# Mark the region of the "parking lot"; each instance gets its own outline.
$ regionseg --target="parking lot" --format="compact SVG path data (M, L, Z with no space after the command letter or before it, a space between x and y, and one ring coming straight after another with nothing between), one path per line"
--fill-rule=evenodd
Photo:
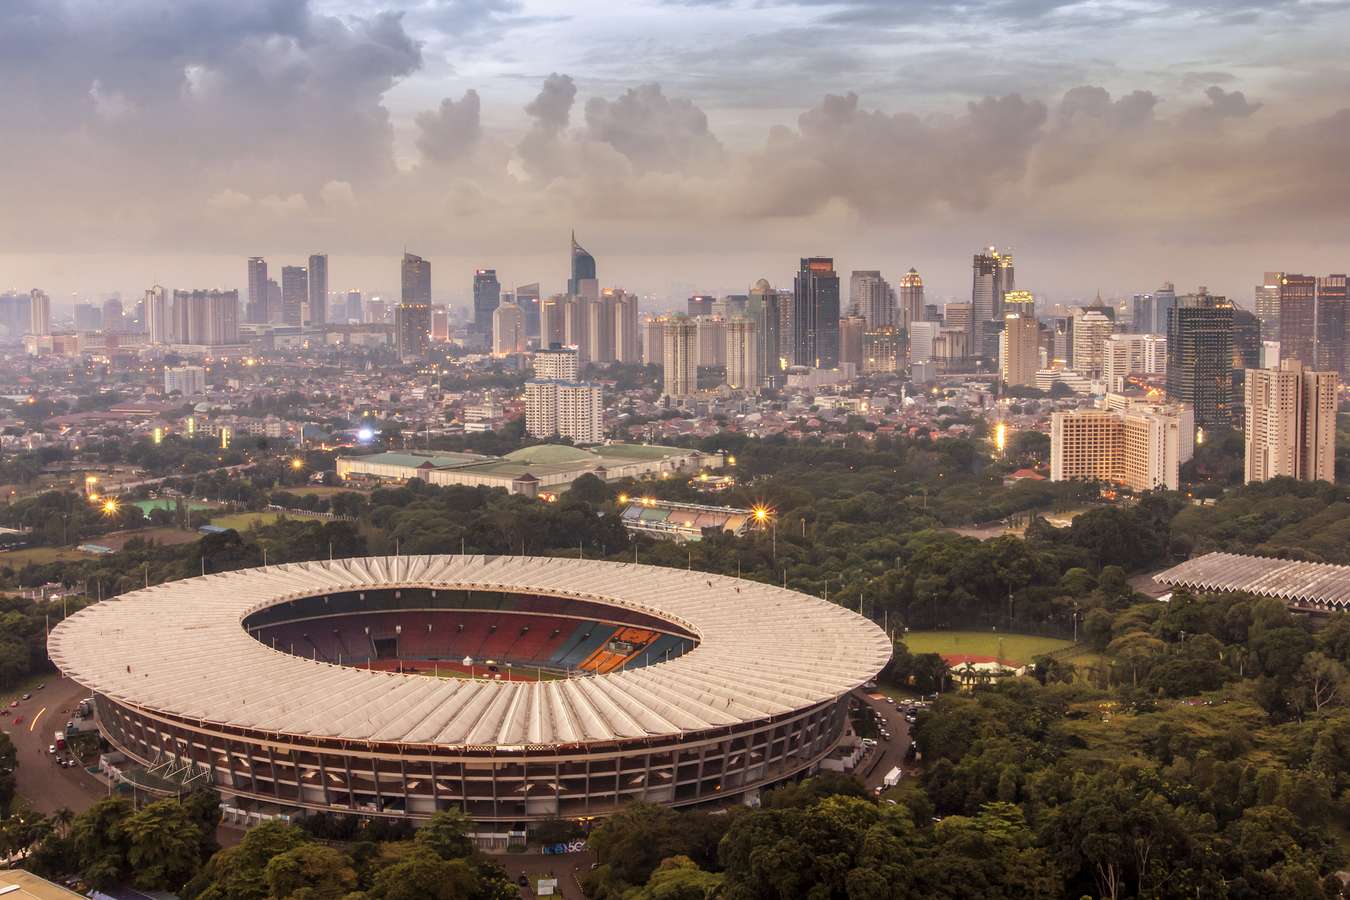
M900 767L908 778L915 762L906 759L911 740L909 723L905 719L906 709L874 692L859 690L854 693L854 698L863 704L865 710L878 719L878 725L890 734L890 740L881 740L864 756L855 773L872 792L883 786L883 779L892 768Z
M63 768L58 765L58 756L48 753L55 731L64 730L80 701L89 693L71 680L52 677L41 690L33 690L29 700L20 700L18 706L6 705L6 714L0 717L0 726L10 737L16 748L18 763L16 775L18 793L37 811L48 814L64 807L78 813L107 793L107 786L80 767ZM90 721L85 719L86 726L92 728Z

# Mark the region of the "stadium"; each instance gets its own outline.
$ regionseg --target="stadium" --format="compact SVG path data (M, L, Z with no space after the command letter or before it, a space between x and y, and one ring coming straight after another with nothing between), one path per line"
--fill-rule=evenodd
M532 819L600 817L635 799L678 806L750 800L764 787L812 770L836 744L847 722L847 693L875 676L890 657L890 642L875 624L830 602L752 581L667 568L562 558L425 556L364 558L282 565L193 578L139 590L81 611L51 631L48 652L62 672L93 692L100 730L116 748L149 770L174 771L183 783L210 783L234 806L286 813L308 810L419 818L455 806L480 823L527 825Z

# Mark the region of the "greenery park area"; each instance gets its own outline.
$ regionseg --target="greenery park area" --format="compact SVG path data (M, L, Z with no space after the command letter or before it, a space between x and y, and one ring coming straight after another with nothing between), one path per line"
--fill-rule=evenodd
M186 476L171 485L185 495L262 511L269 505L336 512L355 521L280 517L173 546L133 539L118 553L73 561L0 568L0 584L14 589L57 581L106 598L150 583L278 562L390 553L531 553L685 567L781 584L857 609L904 635L882 680L928 691L950 686L936 651L999 653L1030 662L1027 677L995 679L966 695L947 690L913 726L923 765L880 801L848 777L827 775L766 793L759 809L684 812L638 805L593 828L588 839L600 862L585 884L594 900L886 900L890 898L1319 898L1340 896L1350 811L1350 619L1338 614L1318 626L1267 597L1177 595L1166 605L1135 594L1128 579L1212 549L1350 564L1350 488L1279 480L1246 486L1223 483L1204 507L1182 493L1156 492L1093 508L1058 528L1039 514L1083 504L1096 490L1088 485L1003 484L1002 476L1025 459L994 460L981 440L877 439L865 446L828 446L722 436L698 446L734 453L740 485L718 502L772 509L767 527L741 537L713 534L687 546L628 535L618 518L620 493L699 502L704 496L680 480L605 483L584 475L554 504L485 489L411 484L316 497L283 465ZM0 851L29 853L36 869L202 897L389 897L404 880L428 897L495 898L496 875L478 857L423 850L405 835L375 834L347 821L254 830L239 847L217 852L184 824L205 813L189 798L132 811L99 805L73 818L37 817L15 802L0 828ZM0 600L0 688L48 670L43 639L46 608L12 596ZM104 526L74 498L53 492L14 503L7 514L37 523L48 538L77 519L84 540ZM952 525L1029 513L1025 535L980 540L951 532ZM570 837L565 822L539 832ZM1057 652L1071 637L1076 619L1080 644ZM1220 472L1216 450L1203 461ZM1060 637L1023 639L1019 631Z

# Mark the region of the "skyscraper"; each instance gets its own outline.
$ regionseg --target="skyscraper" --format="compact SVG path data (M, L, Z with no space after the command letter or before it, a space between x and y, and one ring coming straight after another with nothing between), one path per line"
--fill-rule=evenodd
M144 306L148 339L153 344L164 344L170 342L172 337L170 327L171 294L167 289L158 284L145 291Z
M924 284L920 275L914 268L910 268L901 279L899 289L899 306L902 319L901 325L908 331L912 323L924 320L925 316Z
M726 343L725 354L727 375L726 384L733 389L757 392L760 386L759 376L760 366L758 361L759 339L755 321L747 317L738 316L731 319L726 326Z
M997 249L991 246L974 255L973 260L971 354L991 360L997 353L997 328L988 328L985 323L994 322L1002 323L1004 294L1015 287L1013 259L1011 253L999 253Z
M1255 310L1261 324L1261 332L1265 340L1280 341L1280 304L1282 272L1265 272L1262 284L1255 286Z
M1114 331L1114 322L1101 307L1086 307L1073 310L1073 369L1089 379L1101 377L1103 365L1103 353L1106 342Z
M31 290L29 294L30 306L30 317L28 333L37 336L45 336L51 333L51 319L50 298L48 294L37 288Z
M794 296L792 322L792 364L829 369L837 367L839 359L840 284L831 257L801 258L799 271L794 280Z
M604 289L598 297L593 299L579 298L583 311L587 336L588 355L591 361L602 363L612 363L615 359L615 325L616 291L612 289Z
M726 346L727 322L720 317L708 316L701 316L694 319L697 336L697 365L703 367L722 367L726 365Z
M450 341L449 310L445 304L433 304L431 308L431 343L446 343Z
M1233 310L1233 337L1232 344L1233 360L1232 365L1235 371L1261 367L1260 359L1263 337L1261 321L1258 316L1250 311L1235 306ZM1240 374L1235 382L1236 388L1240 388L1242 382ZM1234 397L1240 396L1235 390Z
M126 331L126 325L123 305L119 297L110 297L103 302L102 311L103 330L107 333L120 333Z
M1009 290L1004 293L1004 314L1017 313L1025 318L1036 319L1035 306L1035 299L1032 292L1023 290Z
M1135 293L1132 298L1131 305L1131 322L1130 331L1137 334L1154 333L1156 320L1155 305L1155 297L1153 293Z
M638 296L616 288L614 292L613 307L614 361L623 364L638 364L640 360L640 330Z
M309 322L312 326L321 327L328 323L328 294L329 290L328 267L328 258L326 254L312 254L308 260L308 304Z
M541 302L540 317L540 349L548 349L552 347L564 345L565 306L567 301L566 295L556 294Z
M1124 379L1131 374L1154 375L1164 373L1166 369L1166 338L1160 335L1145 333L1141 334L1112 334L1104 346L1102 361L1102 376L1108 392L1118 392L1124 390Z
M1194 411L1195 424L1207 428L1232 426L1232 350L1233 306L1226 298L1209 294L1203 286L1196 293L1177 298L1168 322L1166 391L1169 399L1189 405Z
M492 350L495 355L505 355L522 352L527 349L523 311L514 303L503 303L494 309L492 315L493 335Z
M170 322L168 329L172 343L202 346L217 346L238 343L238 291L200 290L173 290L169 312Z
M666 320L665 316L649 316L643 317L642 328L642 361L644 365L663 365L664 357L664 327Z
M1304 480L1335 481L1335 446L1337 399L1339 381L1337 372L1308 370L1297 360L1284 360L1278 369L1250 369L1245 374L1245 481L1252 482L1283 476Z
M495 269L477 269L474 274L473 283L473 319L472 330L476 333L488 336L493 335L494 322L493 313L501 303L501 288Z
M761 387L776 386L781 370L781 315L779 307L779 295L766 279L760 278L754 285L747 296L746 314L755 322L757 341L757 360Z
M101 308L91 303L76 303L74 307L74 324L76 332L92 332L102 330L102 317Z
M273 310L273 323L297 326L302 325L302 305L308 302L309 294L308 273L305 267L293 266L284 266L282 270L282 307L280 311L280 318L275 318L277 311Z
M531 359L535 378L541 380L577 381L579 372L578 357L575 350L568 348L542 350L535 353Z
M891 289L878 270L855 270L851 273L848 315L862 317L869 328L879 327L892 324L895 319L895 298Z
M416 361L426 358L430 340L431 270L430 262L418 256L405 252L401 264L401 301L395 310L395 335L398 353L402 361Z
M268 268L265 259L261 257L250 257L247 264L248 286L248 296L246 312L246 321L253 324L271 322L271 315L269 309L270 297L268 287Z
M541 294L538 282L517 286L515 293L516 302L521 308L525 317L526 338L539 339L541 335Z
M686 306L687 314L692 317L706 316L712 315L715 298L710 295L692 295L687 299Z
M399 358L405 362L415 362L425 359L428 351L430 338L430 304L406 302L398 305L395 309L395 334Z
M410 253L405 252L402 259L401 272L401 302L406 303L421 304L429 306L431 302L431 265L429 261Z
M696 393L698 357L697 330L694 320L682 315L674 315L667 320L663 329L664 350L663 355L663 395L675 399L684 398Z
M276 323L282 321L283 299L283 294L281 286L275 279L269 278L266 283L267 293L267 300L264 309L268 317L264 322Z
M893 373L898 370L899 360L899 349L897 345L897 326L882 326L867 330L863 335L863 355L862 372L866 374Z
M1153 292L1154 300L1154 322L1151 333L1165 334L1168 326L1170 311L1176 304L1176 296L1174 284L1170 282L1165 282Z
M599 296L596 262L594 257L577 243L574 231L571 237L571 276L568 282L568 292L570 296L594 299Z
M1040 368L1039 324L1035 317L1024 312L1010 312L1005 315L1005 324L1000 341L1000 370L1003 384L1013 386L1035 386L1037 372Z
M353 290L347 292L346 297L345 314L344 318L347 322L364 323L362 292Z
M855 368L855 372L861 372L863 364L863 335L869 328L865 317L858 315L851 315L839 321L839 364L852 364Z
M1310 367L1315 363L1316 325L1316 277L1299 274L1286 274L1280 280L1279 307L1280 323L1281 360L1296 359Z
M1346 371L1346 328L1347 280L1345 274L1333 274L1317 279L1315 367L1320 371L1331 371L1339 374Z

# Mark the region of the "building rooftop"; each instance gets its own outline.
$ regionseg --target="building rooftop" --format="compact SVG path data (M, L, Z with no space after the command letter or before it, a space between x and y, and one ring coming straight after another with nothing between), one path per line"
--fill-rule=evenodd
M67 898L81 898L82 895L21 869L0 870L0 896L7 900L65 900Z
M1320 610L1350 609L1350 566L1224 553L1210 553L1181 563L1154 576L1155 581L1173 588L1215 592L1242 592L1281 599L1294 606Z

